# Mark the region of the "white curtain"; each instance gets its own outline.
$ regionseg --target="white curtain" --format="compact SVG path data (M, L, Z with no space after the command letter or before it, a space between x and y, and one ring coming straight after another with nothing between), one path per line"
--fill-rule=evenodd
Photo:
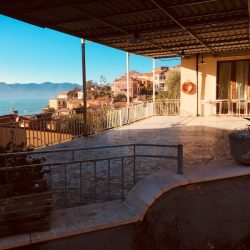
M217 99L229 99L230 97L230 90L231 80L230 82L231 74L231 62L221 62L219 65L219 77L217 85L218 87L218 94Z
M247 99L247 95L248 79L249 61L238 61L236 65L236 99Z

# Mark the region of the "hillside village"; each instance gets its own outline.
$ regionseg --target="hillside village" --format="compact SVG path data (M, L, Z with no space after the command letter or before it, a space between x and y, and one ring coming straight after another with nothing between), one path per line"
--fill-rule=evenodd
M87 82L87 108L94 108L107 107L111 106L117 108L121 107L126 105L127 87L127 75L125 74L115 79L111 86L107 85L99 85L91 81ZM153 89L153 73L151 72L142 73L135 71L130 71L129 76L129 90L130 102L134 103L138 102L152 99ZM44 112L50 112L55 111L59 114L66 114L73 111L75 112L79 111L83 106L83 91L78 88L74 88L73 90L67 92L59 93L57 98L50 99L48 107L44 108ZM169 75L173 72L179 72L180 70L179 65L171 68L164 66L166 67L162 67L156 68L155 73L155 90L156 94L164 92L169 92L167 81Z

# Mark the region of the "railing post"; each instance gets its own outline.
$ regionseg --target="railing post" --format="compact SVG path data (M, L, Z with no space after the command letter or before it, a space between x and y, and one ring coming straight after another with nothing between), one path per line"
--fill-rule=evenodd
M121 177L121 192L122 190L121 197L123 202L124 200L124 159L122 156L122 162Z
M122 109L120 109L119 112L119 119L120 127L122 127Z
M137 110L137 106L138 105L134 104L134 124L136 120L136 117L137 113L136 115Z
M136 175L135 177L136 173L136 146L134 143L133 148L133 182L135 186L136 180Z
M178 157L178 163L177 170L177 174L183 174L183 145L179 144L178 145L178 155L177 153Z

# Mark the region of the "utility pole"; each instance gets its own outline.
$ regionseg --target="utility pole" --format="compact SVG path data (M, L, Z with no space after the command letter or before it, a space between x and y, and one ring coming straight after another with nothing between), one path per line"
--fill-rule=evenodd
M85 48L85 40L83 39L81 39L82 53L82 78L83 96L83 110L84 128L84 134L82 134L86 137L88 137L87 124L87 94L86 77L86 66L85 55L86 57Z
M126 60L127 74L127 105L129 105L130 101L130 96L129 89L130 91L129 84L129 52L126 52Z

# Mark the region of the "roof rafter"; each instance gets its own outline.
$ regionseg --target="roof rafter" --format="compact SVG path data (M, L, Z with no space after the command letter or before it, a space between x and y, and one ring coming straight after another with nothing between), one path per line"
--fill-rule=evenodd
M242 35L244 34L240 35L241 40L239 40L239 36L233 35L231 36L215 37L214 40L209 42L210 47L213 44L219 44L227 42L227 43L239 41L240 42L245 42L248 37L248 34ZM176 48L179 46L193 46L199 44L196 40L194 40L191 42L188 40L184 40L180 41L175 41L169 43L167 42L163 43L168 45L163 47L166 48L172 48L174 44L175 46L176 44ZM136 51L140 52L144 50L157 50L154 48L145 48L145 46L141 46L141 48L139 48L139 51L137 48L133 47L124 46L123 49L127 49L131 51L129 52L136 52ZM209 39L210 38L206 39L209 40Z
M124 16L124 15L139 14L150 12L157 10L159 9L156 8L153 8L145 10L141 10L126 12L122 13L113 15L105 16L98 17L101 18L105 18L109 17L108 18ZM72 18L71 20L59 21L55 22L51 22L51 24L55 24L60 25L71 23L78 22L87 21L90 19L82 18L76 19Z
M25 12L17 12L12 14L20 14L18 13L26 14L38 11L45 11L60 7L75 6L82 5L90 3L100 3L104 1L102 0L84 0L86 1L78 0L72 0L67 3L55 3L51 2L48 7L40 8L34 7L29 10ZM216 0L201 0L199 1L187 3L175 4L169 6L169 8L175 8L188 6L201 4L204 3L208 3L218 1ZM9 0L0 0L0 3L1 5L8 4ZM14 4L20 2L20 0L11 0L12 4ZM25 0L23 1L27 3L34 2L34 0Z
M142 23L130 25L121 26L121 28L125 29L130 32L133 33L139 32L139 31L142 25L143 27L143 32L148 32L152 31L158 32L156 31L161 31L163 32L167 30L176 30L176 26L174 25L169 25L167 24L171 21L169 20L160 20L162 21L150 22ZM241 16L238 20L237 18L232 24L231 18L223 18L216 21L206 22L203 23L207 25L218 25L218 28L222 26L224 24L226 29L230 28L229 24L230 22L233 26L235 22L240 21L246 21L246 19L242 19L242 17ZM90 35L94 32L91 30L81 30L79 31L87 34L85 35L90 37L89 38L97 36L100 37L101 33L103 36L110 37L114 37L117 35L113 32L108 32L108 33L102 28L98 28L93 31L98 33L97 34ZM193 34L197 33L196 29L200 26L203 30L204 27L202 26L203 22L199 22L198 24L194 25L189 29L190 33L192 29ZM186 21L187 23L189 18L193 18L194 17L190 17L188 18L181 18L180 20ZM152 27L146 28L145 26L147 25L151 26L154 25L159 25L159 27ZM118 32L117 36L121 35ZM248 19L247 21L247 26L248 24ZM58 24L59 26L62 24ZM180 28L180 30L184 30L182 29Z
M171 55L176 56L177 51L184 49L186 54L190 54L204 52L211 54L217 53L218 51L232 48L232 50L249 47L250 49L250 0L176 0L172 1L162 0L125 0L57 0L53 1L47 0L0 0L0 13L44 28L49 28L82 38L126 51L132 51L136 53L147 56L158 57L163 54L167 56Z
M156 6L155 8L151 8L142 10L132 11L121 13L117 13L112 15L106 16L101 16L101 18L106 18L119 17L125 15L131 15L144 13L153 11L158 10L159 10ZM195 2L190 3L180 4L169 6L168 9L170 9L180 7L193 5L210 2L214 2L217 0L205 0L201 1ZM85 21L85 20L87 21L89 19L80 18L79 19L75 19L67 20L59 22L60 21L54 22L50 23L52 24L61 24L59 25L70 23ZM39 9L39 11L43 11L41 10Z
M153 4L159 8L168 18L172 19L175 23L189 34L189 35L195 39L201 44L205 47L211 52L212 52L214 55L215 51L213 51L210 47L205 44L195 35L184 26L177 20L166 10L162 4L161 2L160 4L158 0L150 0Z
M250 0L248 0L248 9L249 23L249 29L248 27L249 31L249 45L250 43Z

